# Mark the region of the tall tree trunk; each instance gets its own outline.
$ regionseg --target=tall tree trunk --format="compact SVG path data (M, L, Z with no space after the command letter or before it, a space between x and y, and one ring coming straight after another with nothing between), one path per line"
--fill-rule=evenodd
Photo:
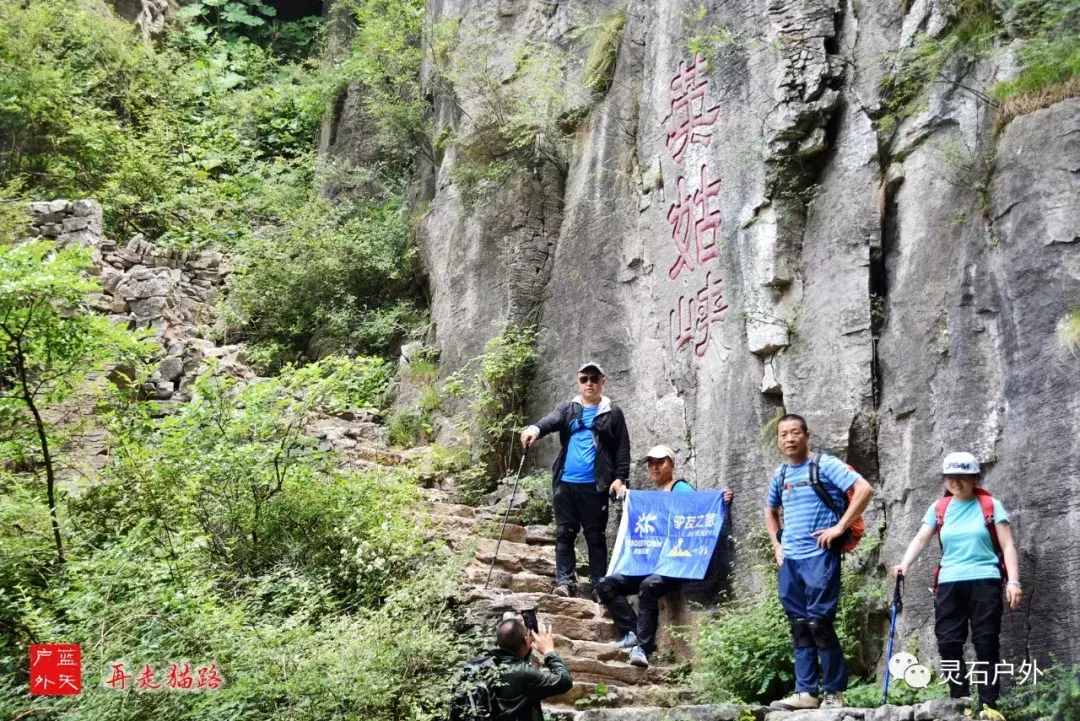
M50 513L50 517L58 558L60 565L65 562L57 510L55 494L55 477L53 460L49 448L45 425L35 403L30 389L25 366L25 361L21 344L17 342L16 347L15 361L24 400L33 416L45 466L47 487L47 497Z

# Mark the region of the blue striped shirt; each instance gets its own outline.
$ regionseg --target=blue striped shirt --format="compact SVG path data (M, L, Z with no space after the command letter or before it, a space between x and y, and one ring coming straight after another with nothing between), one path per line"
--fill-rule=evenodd
M781 472L784 466L777 468L770 482L767 504L772 508L783 508L783 532L781 541L785 558L798 559L810 558L827 551L817 546L817 539L812 535L814 531L826 529L836 524L838 518L821 500L810 485L809 477L810 460L796 466L787 465L781 488ZM818 454L818 479L837 507L842 511L846 503L846 493L861 476L841 460L826 454Z

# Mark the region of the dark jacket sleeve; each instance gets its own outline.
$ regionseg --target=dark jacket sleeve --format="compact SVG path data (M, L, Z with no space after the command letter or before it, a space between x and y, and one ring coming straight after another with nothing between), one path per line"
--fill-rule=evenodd
M529 681L529 686L526 692L529 699L535 701L565 693L571 689L573 684L569 669L559 655L553 651L545 655L543 661L545 669L533 669Z
M562 403L551 412L539 420L535 425L539 428L541 437L553 432L560 430L568 403Z
M630 440L627 426L621 408L615 408L612 413L617 415L612 419L617 421L613 430L616 441L614 457L614 472L613 479L620 479L625 482L629 480L630 468Z

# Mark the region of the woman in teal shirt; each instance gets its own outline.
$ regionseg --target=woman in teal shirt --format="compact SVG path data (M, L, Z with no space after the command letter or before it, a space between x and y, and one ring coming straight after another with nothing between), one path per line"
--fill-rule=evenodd
M995 668L1000 659L999 640L1003 608L1001 589L1003 581L1010 608L1018 608L1022 597L1016 548L1006 511L999 501L980 488L981 468L971 453L960 452L947 455L942 465L947 497L934 502L927 511L922 528L911 541L895 573L906 575L910 566L936 532L940 537L942 552L935 593L935 631L943 671L947 661L958 673L949 673L950 697L957 698L969 695L968 675L963 667L963 649L969 626L978 661L984 662L988 683L980 686L980 699L984 704L995 705L999 694ZM992 502L992 527L997 540L997 549L987 520ZM1008 578L1002 579L1000 551Z

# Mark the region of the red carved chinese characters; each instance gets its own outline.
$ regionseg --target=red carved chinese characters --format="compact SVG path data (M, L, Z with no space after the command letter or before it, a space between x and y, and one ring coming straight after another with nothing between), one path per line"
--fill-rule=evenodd
M691 194L685 190L685 178L680 176L677 180L678 201L669 208L668 221L672 227L672 236L678 257L667 273L673 281L684 268L691 271L697 266L717 258L716 236L720 223L720 210L709 210L709 199L719 196L720 178L709 183L707 166L703 164L700 171L700 187Z
M711 139L711 126L716 120L720 106L705 108L707 79L704 75L699 75L699 71L703 71L705 64L699 54L689 65L684 61L680 62L678 71L670 83L670 99L669 114L664 120L667 136L667 147L676 163L680 163L688 142L708 145Z
M720 177L710 180L707 163L702 163L697 178L676 177L676 200L668 209L667 216L676 257L668 272L669 280L693 281L695 271L720 258L717 240L721 219L718 200L721 184ZM692 143L707 145L711 143L712 127L719 115L719 106L710 104L707 94L706 64L699 55L690 62L680 61L677 73L670 80L669 114L664 118L667 148L676 165L683 163L688 145ZM714 279L712 270L706 270L704 286L692 295L680 295L675 308L668 314L674 352L692 345L696 357L703 357L709 344L712 324L721 321L728 306L724 303L719 274Z
M702 357L706 351L710 337L711 325L722 320L728 305L723 302L721 277L712 278L712 271L707 271L705 278L705 285L692 296L680 296L676 308L669 313L669 322L674 348L676 352L692 342L695 355Z

